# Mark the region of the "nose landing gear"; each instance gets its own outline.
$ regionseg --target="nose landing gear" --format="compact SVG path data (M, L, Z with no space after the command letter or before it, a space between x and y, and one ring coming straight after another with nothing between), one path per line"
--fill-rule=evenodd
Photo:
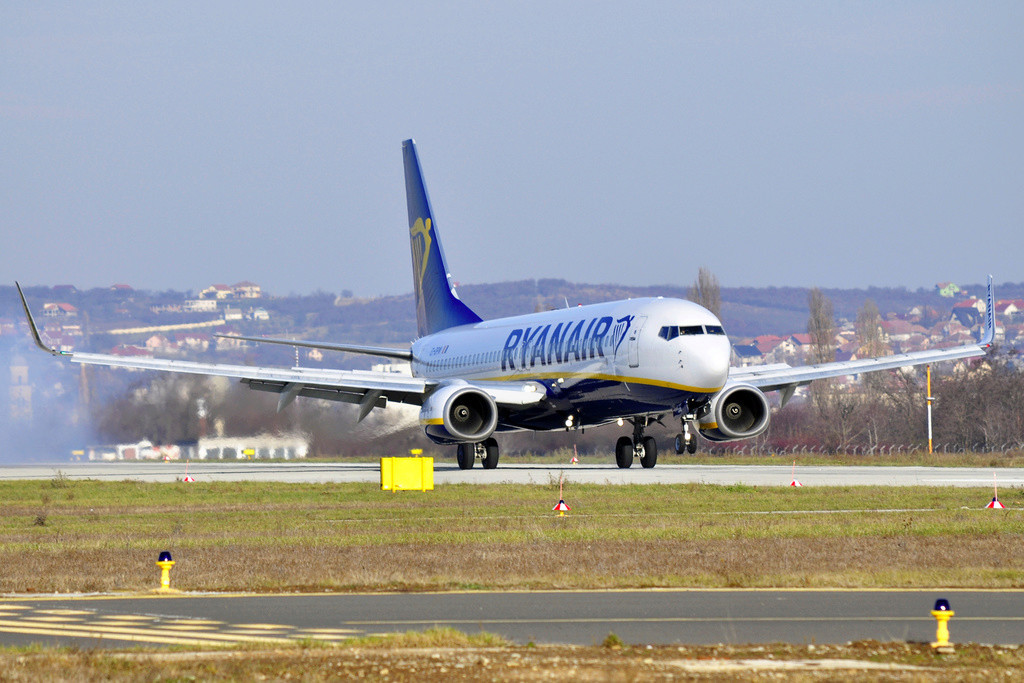
M695 454L697 449L696 436L691 429L690 423L687 419L683 418L682 423L682 433L678 434L675 439L675 450L677 454L681 454L685 452L691 455Z

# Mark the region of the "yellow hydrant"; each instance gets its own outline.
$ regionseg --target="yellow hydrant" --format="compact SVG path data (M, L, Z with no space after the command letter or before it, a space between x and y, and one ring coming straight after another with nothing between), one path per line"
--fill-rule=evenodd
M937 628L936 641L931 644L933 648L950 648L948 623L955 613L950 607L948 600L938 598L931 613L937 622Z
M160 592L170 592L170 570L175 564L169 551L162 551L156 564L161 568L161 583Z

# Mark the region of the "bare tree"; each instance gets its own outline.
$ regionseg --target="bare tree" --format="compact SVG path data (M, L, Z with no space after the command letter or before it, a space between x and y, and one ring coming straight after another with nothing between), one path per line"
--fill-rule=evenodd
M719 281L707 266L700 266L696 280L689 290L688 299L693 302L697 303L710 311L717 317L721 318L721 291Z
M874 301L867 298L858 313L855 326L859 346L858 355L862 357L878 357L887 354L887 349L882 337L880 312ZM862 377L864 388L870 398L874 400L883 389L887 377L882 373L865 373Z
M816 287L809 291L808 300L809 308L808 331L811 338L810 360L812 364L830 362L835 360L835 328L833 302Z
M881 317L878 307L872 299L866 299L858 313L855 326L859 348L859 355L866 357L877 357L886 353L886 348L882 337L881 326Z

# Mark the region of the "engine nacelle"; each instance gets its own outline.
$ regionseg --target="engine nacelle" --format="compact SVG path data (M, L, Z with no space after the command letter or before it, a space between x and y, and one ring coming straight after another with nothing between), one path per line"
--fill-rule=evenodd
M698 418L700 434L711 441L726 441L756 437L768 428L770 420L770 406L764 393L751 385L738 384L730 387L714 397L705 413Z
M471 443L481 442L491 436L497 425L498 411L496 403L490 395L479 388L462 383L442 385L426 398L420 412L420 422L427 436L437 444Z

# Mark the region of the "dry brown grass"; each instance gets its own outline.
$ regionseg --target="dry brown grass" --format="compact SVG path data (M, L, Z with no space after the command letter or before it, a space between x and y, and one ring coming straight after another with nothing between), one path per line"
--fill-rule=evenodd
M144 652L115 653L106 651L0 651L0 675L5 681L184 680L302 680L311 682L360 679L399 681L525 681L548 680L598 681L727 680L852 681L972 681L1017 680L1024 669L1024 650L978 645L958 646L954 655L937 656L928 645L865 641L843 645L794 646L777 644L764 646L624 647L490 647L468 646L457 641L432 647L409 646L401 636L375 647L307 648L206 652Z
M176 566L171 575L175 589L211 591L433 590L458 588L565 589L691 586L718 587L913 587L917 586L1010 587L1024 586L1024 544L998 537L964 539L946 536L919 538L780 538L764 544L742 540L686 541L615 541L599 542L546 541L524 544L478 544L450 546L412 544L352 546L277 545L273 547L201 547L175 553ZM0 564L6 568L0 580L0 591L26 593L123 591L155 588L159 574L154 553L130 548L111 549L72 549L65 552L27 551L0 553Z
M574 512L562 519L551 514L558 486L452 486L430 493L385 494L366 485L205 485L75 482L58 492L37 483L0 483L0 551L0 592L37 593L149 590L156 587L159 573L154 563L160 550L171 550L176 562L171 585L182 590L247 591L423 590L472 588L795 587L1024 587L1024 512L1018 509L995 511L980 509L989 493L965 489L889 488L767 489L739 486L573 486L567 493ZM1020 508L1024 491L1006 491L1005 503Z

